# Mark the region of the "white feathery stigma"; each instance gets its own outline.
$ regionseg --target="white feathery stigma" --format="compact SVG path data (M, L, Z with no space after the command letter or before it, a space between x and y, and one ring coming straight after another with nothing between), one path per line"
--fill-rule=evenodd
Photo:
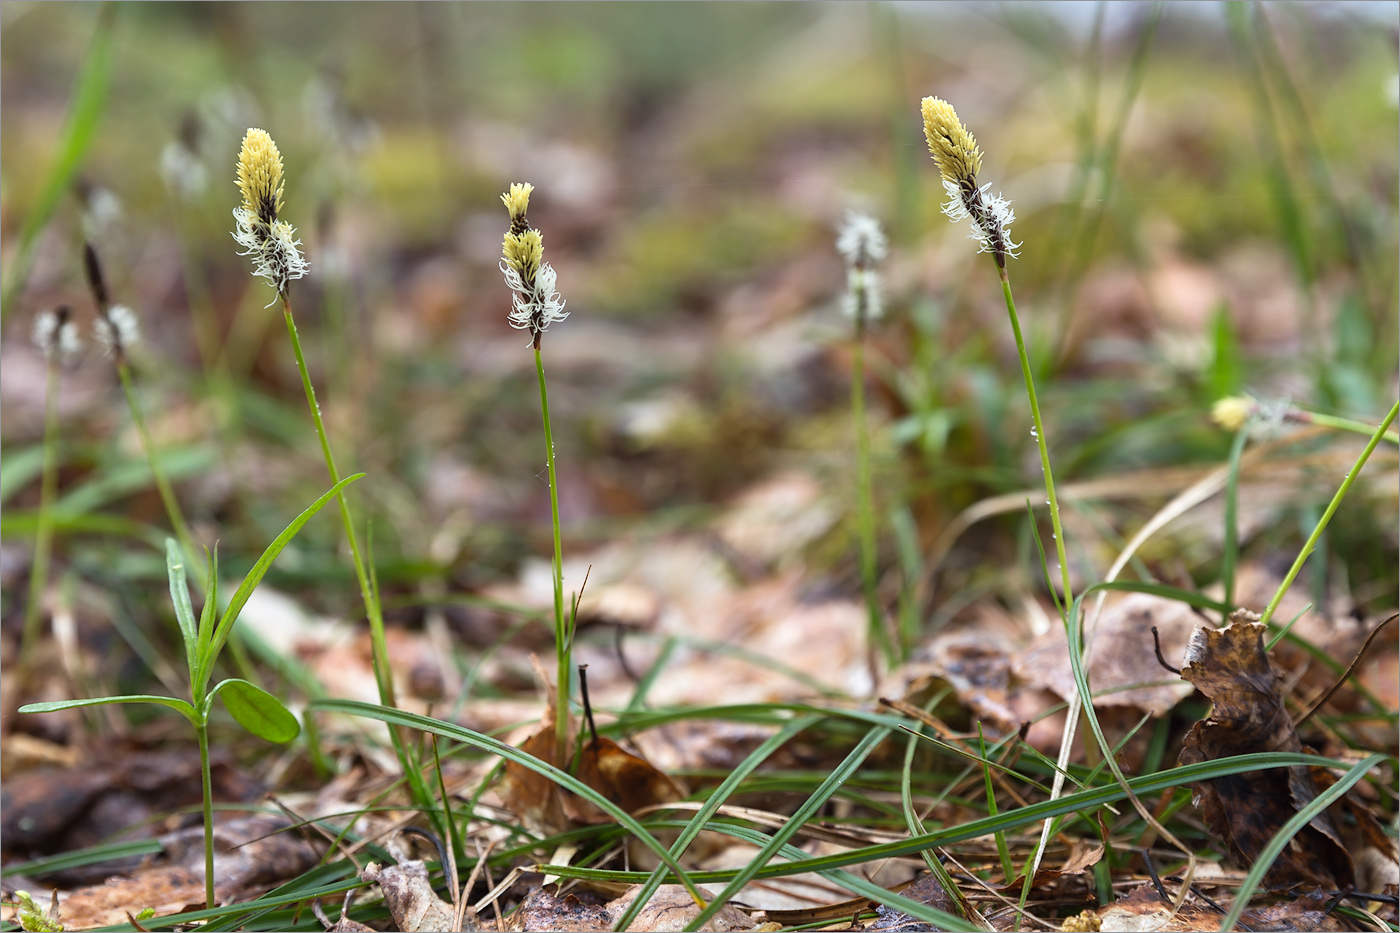
M97 341L102 348L104 357L109 358L115 354L127 352L139 342L141 338L139 321L132 309L124 305L114 305L96 322L95 331Z
M56 358L66 363L82 352L82 341L79 335L77 324L70 319L60 322L59 315L51 311L43 311L35 318L30 338L46 359L52 360Z
M1021 244L1012 242L1009 233L1009 225L1015 221L1015 214L1010 202L999 195L990 196L991 183L985 184L978 189L981 207L985 212L986 222L979 216L980 212L968 210L966 193L957 183L944 177L943 185L949 197L948 202L942 208L943 213L956 223L966 219L971 220L973 231L968 237L978 241L980 245L979 252L995 252L994 243L999 239L1007 243L1006 255L1012 258L1018 258Z
M570 314L564 308L566 303L556 289L557 274L548 262L542 262L531 287L524 282L519 272L502 259L499 264L506 283L513 293L512 298L513 307L508 317L509 324L516 329L529 329L532 333L546 331L550 324L566 319Z
M254 212L242 207L233 210L237 229L233 236L237 243L244 248L238 255L250 257L254 263L253 276L263 278L277 290L278 296L286 292L290 281L304 277L310 268L300 252L301 240L296 238L295 227L284 221L275 221L269 226ZM271 307L277 300L276 296L266 307Z

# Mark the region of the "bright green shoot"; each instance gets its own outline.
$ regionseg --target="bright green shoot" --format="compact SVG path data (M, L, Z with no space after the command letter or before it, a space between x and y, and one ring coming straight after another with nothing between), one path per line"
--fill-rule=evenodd
M131 695L36 703L20 707L20 713L42 713L89 706L125 703L150 703L181 713L193 726L199 743L203 797L206 891L206 908L215 907L211 777L208 728L215 698L220 696L229 714L245 729L259 738L278 743L292 742L300 732L300 724L278 699L248 681L230 677L208 688L214 666L231 633L239 614L275 559L302 527L349 484L365 474L356 474L340 481L305 510L267 547L220 615L218 610L217 575L217 554L209 554L206 578L210 586L198 618L193 609L182 548L174 539L166 538L166 559L170 591L187 661L191 700L153 695Z

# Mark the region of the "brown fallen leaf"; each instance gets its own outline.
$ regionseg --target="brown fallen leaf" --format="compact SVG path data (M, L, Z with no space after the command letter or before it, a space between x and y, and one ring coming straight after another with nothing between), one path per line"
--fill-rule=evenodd
M685 930L700 911L690 894L681 885L661 885L626 930L646 933L668 933ZM704 931L745 931L753 929L755 923L747 914L727 903L700 929ZM640 886L634 886L625 893L605 906L609 923L601 929L611 930L617 921L631 904L640 890Z
M1180 760L1182 765L1255 752L1298 752L1303 750L1279 691L1279 676L1268 659L1263 640L1265 628L1237 611L1231 624L1223 629L1198 628L1187 649L1182 675L1214 702L1209 717L1195 724L1184 740ZM1306 768L1296 767L1241 773L1192 785L1194 801L1210 829L1239 861L1249 866L1288 819L1319 792ZM1353 864L1328 814L1320 814L1293 839L1266 873L1264 885L1275 890L1302 884L1311 889L1335 889L1356 883Z
M1192 692L1190 686L1162 667L1155 658L1152 628L1158 628L1163 656L1173 664L1180 658L1199 619L1186 604L1144 594L1131 594L1106 606L1098 621L1087 673L1095 693L1094 707L1128 706L1162 716ZM1063 625L1053 625L1012 663L1016 674L1026 684L1051 690L1065 701L1077 693L1071 668Z
M958 916L962 913L935 876L926 872L900 893L927 906ZM937 929L901 911L882 905L877 905L876 910L878 918L868 929L887 931L891 933L913 933L917 931L931 931Z
M576 777L626 812L631 813L648 806L676 801L684 796L680 787L669 777L638 756L630 754L609 738L594 736L581 752ZM565 811L572 820L585 823L606 822L612 820L602 810L586 800L573 794L565 794L563 801Z
M1076 926L1065 925L1063 929L1096 930L1102 933L1137 933L1141 931L1160 931L1164 933L1193 933L1197 931L1218 929L1223 915L1214 908L1191 901L1173 916L1171 904L1163 899L1151 884L1135 888L1130 894L1097 911L1098 926L1082 922ZM1312 893L1289 902L1258 909L1245 910L1236 929L1259 931L1343 931L1348 929L1341 919L1325 912L1325 897ZM1080 918L1087 920L1096 912L1086 911Z
M73 891L62 903L63 923L69 931L126 923L128 910L134 914L145 909L152 909L156 917L182 912L187 906L203 906L205 896L204 875L179 866L168 866L144 870L129 877L113 878L102 884L90 886Z
M508 930L518 933L530 933L534 931L560 931L564 933L585 933L589 931L611 930L612 916L603 904L581 901L574 893L559 897L542 887L530 893L521 903L511 916L508 925Z
M585 688L584 699L592 737L580 752L575 777L627 812L680 799L685 794L674 781L642 758L625 751L614 741L598 736L592 721ZM611 819L594 804L562 789L548 778L518 764L507 762L499 792L502 799L530 828L553 834L568 827L570 822L583 823L607 822ZM539 677L545 685L546 707L541 726L519 748L546 762L555 763L557 751L554 717L555 691L536 659L532 656Z
M506 761L498 792L504 804L514 812L529 829L547 835L554 835L569 826L557 784L545 776L514 762ZM559 764L555 728L556 690L532 654L531 660L544 687L546 702L540 728L519 745L520 750L550 764Z
M398 930L402 933L451 933L456 930L454 908L439 898L433 890L425 864L422 860L405 860L397 865L386 868L372 862L361 873L361 880L378 884Z

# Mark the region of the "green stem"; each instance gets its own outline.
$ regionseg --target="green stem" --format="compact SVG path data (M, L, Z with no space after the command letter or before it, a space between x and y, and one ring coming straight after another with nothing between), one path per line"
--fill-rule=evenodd
M869 442L864 410L864 328L862 322L857 322L853 347L851 401L857 448L857 513L861 576L868 617L868 625L871 643L890 665L895 662L895 651L884 625L877 594L876 576L877 562Z
M129 365L123 354L119 353L115 364L130 413L159 494L176 535L191 567L198 568L203 562L195 546L185 518L171 486L160 464L157 452L135 393ZM202 587L206 592L211 581L202 581ZM193 578L200 584L200 576L196 573Z
M200 722L196 727L200 755L203 796L203 810L206 886L206 909L214 909L215 903L214 844L212 818L212 787L207 722Z
M369 623L380 700L383 705L391 707L396 705L391 671L389 663L383 618L379 602L375 596L365 566L347 499L342 491L336 496L355 571ZM305 394L332 484L339 483L341 479L326 433L320 409L305 361L288 296L285 292L280 295L285 321L294 352Z
M58 405L60 368L57 359L48 360L45 396L45 413L41 481L41 495L38 520L20 652L22 662L29 660L38 643L43 594L46 587L52 548L53 528L53 502L56 495L57 479Z
M1350 470L1274 595L1260 618L1260 624L1267 624L1275 612L1305 562L1312 552L1330 520L1372 453L1400 412L1400 401L1393 405L1388 414L1371 436L1370 441Z
M1046 438L1029 361L1026 351L1007 271L1003 263L998 261L998 269L1032 414L1034 431L1040 457L1049 506L1056 552L1060 567L1063 592L1063 605L1068 608L1073 602L1069 568L1060 516L1060 511L1049 458Z
M1358 434L1368 437L1372 435L1374 429L1369 425L1358 421L1305 410L1297 409L1297 415L1299 420L1336 429ZM1400 444L1400 432L1388 431L1381 434L1381 439L1393 444Z
M566 627L564 612L562 574L562 549L557 487L556 462L544 369L537 335L534 347L546 448L553 542L553 588L556 644L558 697L556 704L556 723L557 761L560 767L565 767L568 760L567 751L571 666L571 639Z

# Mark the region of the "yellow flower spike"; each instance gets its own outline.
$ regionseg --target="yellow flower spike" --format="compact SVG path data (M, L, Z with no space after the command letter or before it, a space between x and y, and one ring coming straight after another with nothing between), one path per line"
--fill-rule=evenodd
M503 242L503 256L508 266L519 274L524 282L532 284L541 266L543 250L542 233L530 227L521 233L507 232Z
M275 221L283 206L283 166L279 150L269 134L260 128L249 128L243 140L238 161L236 181L243 196L243 208L269 225Z
M1228 431L1237 431L1243 426L1251 415L1256 411L1257 401L1248 395L1223 397L1214 403L1211 414L1212 420Z
M529 183L512 183L507 193L501 195L501 200L507 209L511 220L511 231L517 234L522 233L527 227L526 214L533 185Z
M981 154L975 139L961 122L951 104L937 97L925 97L922 101L922 114L928 147L944 179L962 186L976 187L976 178L981 166Z

